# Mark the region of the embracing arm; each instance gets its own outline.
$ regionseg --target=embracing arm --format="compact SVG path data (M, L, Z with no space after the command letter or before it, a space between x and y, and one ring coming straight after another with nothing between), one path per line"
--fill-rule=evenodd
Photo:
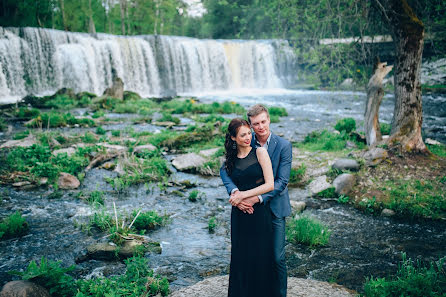
M235 190L233 189L237 189L237 186L235 185L230 177L227 172L225 167L225 163L224 162L220 169L220 175L224 185L229 195Z
M258 148L256 151L257 157L262 169L265 183L254 188L246 191L241 191L236 193L231 196L230 203L235 206L245 199L250 197L260 195L272 191L274 188L274 179L271 161L267 152L265 148Z
M292 145L288 142L286 146L284 146L280 154L280 161L277 174L274 183L274 190L262 195L263 201L265 203L284 190L288 184L291 170L292 158Z

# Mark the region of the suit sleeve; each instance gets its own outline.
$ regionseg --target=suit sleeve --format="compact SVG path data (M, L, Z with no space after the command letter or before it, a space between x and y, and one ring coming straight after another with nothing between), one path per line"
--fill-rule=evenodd
M224 185L225 186L228 193L230 196L233 189L237 188L237 187L229 176L225 168L225 164L224 162L220 169L220 175Z
M262 195L263 200L264 204L268 202L284 190L288 184L291 170L292 158L292 146L290 142L287 142L283 148L280 154L280 158L278 170L274 184L274 190L271 191Z

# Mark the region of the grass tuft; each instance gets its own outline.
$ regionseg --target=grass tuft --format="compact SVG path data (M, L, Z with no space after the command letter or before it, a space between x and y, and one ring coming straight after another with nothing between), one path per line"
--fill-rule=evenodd
M305 215L302 215L297 218L293 218L287 222L286 234L289 241L297 244L301 243L307 245L311 247L320 246L324 246L328 244L331 231L319 221L313 218L311 218Z
M26 221L18 211L15 212L15 213L5 218L0 221L0 240L2 239L6 239L20 236L26 233L28 229L28 224Z

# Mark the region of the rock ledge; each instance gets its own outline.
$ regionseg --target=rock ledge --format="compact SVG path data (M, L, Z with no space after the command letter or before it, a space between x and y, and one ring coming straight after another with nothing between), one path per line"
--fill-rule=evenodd
M356 296L357 293L339 285L309 279L305 279L290 277L288 280L288 297L349 297ZM209 278L190 286L171 293L170 297L188 297L192 296L197 297L227 297L228 276L219 276L215 277Z

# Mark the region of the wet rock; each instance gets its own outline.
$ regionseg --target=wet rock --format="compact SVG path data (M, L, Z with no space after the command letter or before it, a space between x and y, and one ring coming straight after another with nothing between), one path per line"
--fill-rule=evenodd
M37 143L37 141L34 135L32 133L25 138L20 140L10 140L4 143L0 146L0 149L18 147L29 147Z
M123 153L128 151L127 147L119 145L114 145L106 143L99 143L96 145L100 146L105 147L107 153Z
M342 174L338 176L337 176L333 182L333 186L335 187L335 193L339 195L345 195L349 193L354 186L356 181L356 179L354 175L350 174Z
M100 168L102 168L107 170L111 170L115 169L116 165L114 162L106 162L99 167Z
M421 67L421 82L422 84L431 85L442 85L446 84L446 58L444 58L436 61L423 63Z
M159 243L154 241L146 242L138 240L127 240L119 247L113 243L108 242L96 243L91 245L87 247L87 253L85 257L84 255L84 260L88 259L105 260L114 260L117 258L121 259L125 259L133 256L136 249L140 246L145 246L147 251L156 253L161 254L161 247Z
M150 144L145 144L147 145L142 145L134 147L133 151L135 152L133 153L139 153L144 150L151 151L155 151L157 149L154 145Z
M310 169L307 171L307 175L310 177L315 177L323 175L325 175L329 172L329 168L327 167L323 167L319 168Z
M70 174L63 172L61 172L58 181L58 185L60 189L75 189L79 187L80 185L80 181L74 176Z
M388 154L386 150L382 148L379 148L375 147L364 153L363 157L366 161L366 165L371 167L374 166L378 165L380 163L388 157Z
M382 210L381 215L382 216L386 217L390 217L395 215L395 212L393 210L389 209L386 209L386 208Z
M354 84L353 83L353 79L351 78L346 78L340 85L341 88L352 88Z
M331 187L331 184L327 182L326 178L328 177L325 175L318 177L309 184L308 188L312 197L323 191Z
M331 166L335 169L341 170L341 171L345 170L354 171L358 171L360 167L359 163L356 160L352 159L339 159L335 161L335 163Z
M151 123L154 125L165 127L171 127L176 125L176 123L175 122L167 121L156 121Z
M172 162L172 164L176 169L181 171L194 170L202 166L207 160L203 157L195 153L190 153L186 154L178 155Z
M59 154L67 153L68 156L70 156L74 154L75 154L76 150L74 147L71 147L62 149L55 150L51 153L55 156Z
M103 94L104 96L108 96L122 100L124 97L124 84L121 78L117 77L115 77L113 81L113 83L111 87L106 89Z
M205 157L211 157L221 148L210 148L212 149L203 150L199 152L199 154Z
M346 148L350 149L357 148L357 145L353 142L348 140L346 143Z
M290 203L293 210L300 213L301 212L306 208L306 203L303 201L295 201L291 200Z
M12 281L5 284L2 289L0 293L0 297L49 297L51 296L47 290L43 287L29 281L19 280L21 281Z
M288 280L287 297L318 297L322 296L339 297L349 297L356 296L358 292L355 292L339 285L335 284L308 279L302 279L293 277L289 277ZM193 285L179 290L172 293L169 297L188 297L192 296L197 297L223 297L227 296L228 284L228 276L218 276L216 277L208 278Z
M22 182L18 182L11 184L15 187L23 187L31 185L32 184L28 181L20 181Z
M426 143L424 144L435 145L441 145L443 144L438 141L434 140L430 138L426 138L424 142Z

